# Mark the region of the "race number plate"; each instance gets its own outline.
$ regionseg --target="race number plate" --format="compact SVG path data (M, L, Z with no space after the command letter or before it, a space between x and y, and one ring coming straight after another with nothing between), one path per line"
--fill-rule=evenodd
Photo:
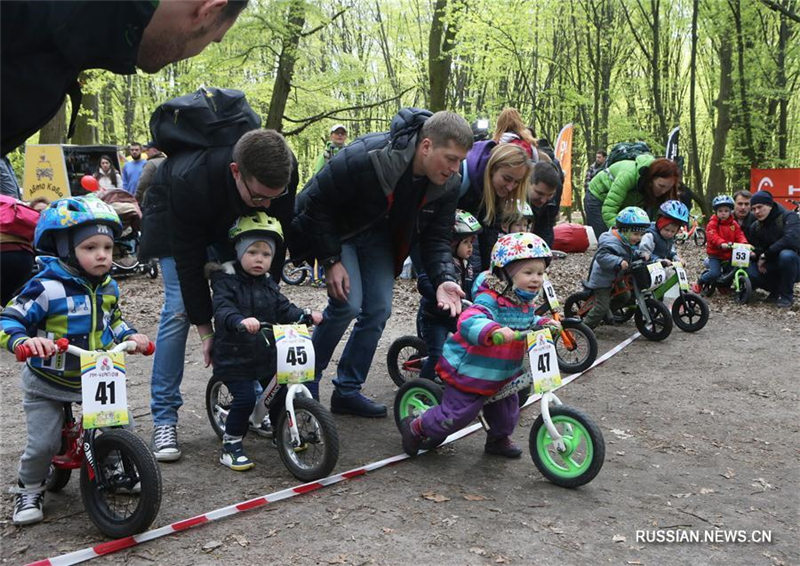
M540 394L555 389L561 385L561 379L556 352L551 333L549 329L544 329L527 334L527 344L535 393Z
M545 277L542 287L545 295L547 299L551 310L559 309L560 305L556 293L552 284L546 276Z
M735 267L745 268L749 267L750 259L750 248L745 244L735 243L732 250L731 265Z
M651 280L651 284L650 289L654 289L662 285L666 278L666 273L664 268L660 262L654 262L647 265Z
M314 380L315 354L308 328L304 325L274 325L273 330L277 352L277 379L279 384L296 384Z
M99 352L94 354L82 354L80 357L82 386L83 424L84 429L90 429L125 425L129 423L126 388L125 367L125 358L123 352Z
M680 290L688 291L690 287L687 275L685 270L682 265L680 261L673 262L673 263L679 282Z

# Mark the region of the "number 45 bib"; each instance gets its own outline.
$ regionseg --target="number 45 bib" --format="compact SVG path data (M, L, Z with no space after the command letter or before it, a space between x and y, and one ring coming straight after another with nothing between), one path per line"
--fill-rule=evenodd
M295 384L314 380L315 354L308 328L304 325L273 325L273 331L277 352L277 381L281 384Z

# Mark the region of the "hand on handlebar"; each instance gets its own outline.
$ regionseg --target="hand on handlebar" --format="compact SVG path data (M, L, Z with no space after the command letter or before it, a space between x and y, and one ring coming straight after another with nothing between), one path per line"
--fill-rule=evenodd
M130 340L136 343L136 352L145 355L151 355L154 351L155 346L146 335L137 333L126 338Z
M491 336L492 344L499 345L510 342L518 338L518 332L515 331L507 327L502 327L494 331Z
M546 328L550 329L552 335L559 334L562 330L562 326L561 322L555 319L549 318L543 318L538 323L541 328Z
M620 269L621 271L625 271L628 270L629 266L629 264L627 260L622 260L620 264Z
M243 325L248 333L255 334L259 332L260 328L260 324L259 320L253 317L249 317L241 321L240 325Z
M30 354L21 359L25 360L28 357L36 357L47 358L51 357L57 353L58 349L54 341L50 339L41 337L34 337L26 340L20 345L16 347L18 348L21 346L27 348Z

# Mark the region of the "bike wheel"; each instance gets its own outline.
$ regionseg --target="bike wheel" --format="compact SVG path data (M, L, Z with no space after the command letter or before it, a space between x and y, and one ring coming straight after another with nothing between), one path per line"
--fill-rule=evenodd
M645 303L651 322L649 326L638 308L635 313L635 324L640 333L647 339L653 341L660 341L665 339L670 335L673 325L671 314L669 310L663 303L649 297L645 299Z
M734 296L737 303L742 304L747 304L752 297L752 284L748 276L743 274L739 275L737 273L738 289Z
M565 374L578 373L585 370L593 364L596 359L598 351L597 340L592 330L583 323L569 320L561 320L563 331L554 335L554 342L560 371Z
M693 240L696 246L700 247L705 246L707 241L707 237L706 233L704 229L700 227L698 227L695 232L693 236Z
M569 295L564 304L564 312L566 317L570 317L572 318L585 316L591 307L589 300L592 296L592 292L588 290L585 290Z
M206 388L205 401L208 418L214 431L221 440L225 430L225 423L233 400L233 396L219 377L215 376L210 379Z
M443 388L434 382L426 379L419 378L411 380L403 384L395 395L394 404L394 416L396 424L399 430L400 423L403 419L410 416L415 417L419 416L428 409L440 404L443 396Z
M586 484L596 476L603 465L605 453L604 439L600 430L590 418L577 409L562 405L550 408L550 416L553 424L563 440L566 448L563 452L559 451L544 422L543 416L539 415L534 423L529 436L529 448L533 462L539 470L548 480L562 487L573 488Z
M339 437L333 417L318 401L305 397L295 397L293 402L297 427L300 437L300 446L293 446L287 412L283 412L279 419L275 431L278 453L284 465L297 479L308 482L325 477L330 474L338 461L339 449Z
M688 292L684 292L674 301L671 308L673 321L678 328L685 332L694 332L703 328L709 320L709 309L707 304L703 298L694 293Z
M71 469L56 468L52 463L50 466L45 484L46 490L50 492L59 492L67 485L71 477Z
M91 473L86 461L82 466L80 482L82 499L87 513L92 521L103 534L114 539L126 537L146 530L157 516L162 496L162 486L160 470L150 449L144 441L130 431L122 429L111 429L98 434L94 441L94 456L95 466L102 471L103 482L99 484L97 475Z
M389 375L392 380L398 387L419 376L424 360L428 353L427 345L422 339L416 336L408 335L399 338L390 345L387 355L387 367Z
M286 283L290 285L301 285L305 280L307 275L307 271L303 265L297 266L293 263L291 259L286 259L283 265L281 275L281 279Z
M630 320L635 314L636 310L634 304L634 307L627 307L629 306L615 308L611 308L611 317L614 324L622 324Z

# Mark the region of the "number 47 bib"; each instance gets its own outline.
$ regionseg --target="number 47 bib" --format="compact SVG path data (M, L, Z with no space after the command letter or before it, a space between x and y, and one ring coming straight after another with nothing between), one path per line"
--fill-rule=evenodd
M315 354L308 328L304 325L273 325L273 332L275 339L277 354L277 381L281 384L293 384L314 381Z
M535 393L540 394L555 389L561 385L561 379L555 347L550 330L546 328L527 335L527 344Z
M83 414L83 425L84 429L119 426L129 424L126 389L125 360L123 352L99 352L95 354L84 354L80 355Z

